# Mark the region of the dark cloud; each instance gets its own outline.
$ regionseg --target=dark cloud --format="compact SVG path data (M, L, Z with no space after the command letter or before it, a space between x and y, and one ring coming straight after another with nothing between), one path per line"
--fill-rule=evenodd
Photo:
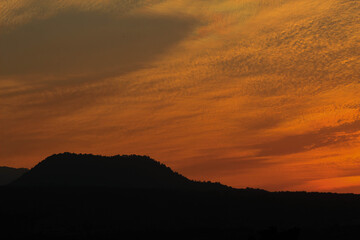
M343 143L349 141L360 134L354 134L360 130L360 119L352 122L343 124L333 127L329 127L321 128L320 130L297 135L292 135L281 138L277 140L263 143L253 146L260 151L256 156L275 156L291 154L308 151L317 148L331 145L339 143ZM337 133L345 133L342 135Z
M262 167L267 167L272 164L267 158L259 158L244 156L246 157L220 157L216 155L200 155L202 156L197 156L187 159L190 163L189 165L180 168L180 172L181 172L188 176L199 176L206 177L223 176L229 174L242 173L247 172L251 170L258 169Z
M34 20L24 25L2 29L0 37L0 75L40 75L93 74L104 73L111 75L125 73L144 66L148 62L185 37L192 28L195 22L191 19L166 16L157 16L148 14L117 17L113 15L92 11L86 12L70 9L49 18L40 20Z

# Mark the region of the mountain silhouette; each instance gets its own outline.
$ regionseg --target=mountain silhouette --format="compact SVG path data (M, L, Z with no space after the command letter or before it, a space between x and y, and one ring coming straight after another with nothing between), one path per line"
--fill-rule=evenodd
M131 188L163 188L206 189L210 190L228 188L227 186L217 183L193 181L172 170L168 167L154 160L147 156L131 155L118 155L109 157L105 156L86 154L63 153L53 155L47 158L38 164L32 169L10 184L14 186L101 186Z
M16 179L18 178L26 172L29 170L25 168L16 168L4 167L0 167L0 185L4 185L8 184L12 182Z
M175 172L168 167L146 156L130 155L108 157L88 154L61 153L50 156L10 184L0 187L0 227L1 237L5 239L23 240L68 239L76 240L101 239L142 239L149 238L182 240L253 239L257 240L284 239L288 240L337 239L360 239L360 195L347 194L293 192L270 192L258 189L236 189L217 183L193 181Z

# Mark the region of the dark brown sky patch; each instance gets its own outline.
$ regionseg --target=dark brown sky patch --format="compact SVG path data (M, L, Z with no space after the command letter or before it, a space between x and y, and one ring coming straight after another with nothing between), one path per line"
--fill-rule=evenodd
M0 36L0 75L18 75L31 74L60 75L89 73L94 74L110 72L116 75L138 69L158 55L188 35L194 25L194 20L169 16L157 16L148 14L118 17L98 12L86 12L70 9L48 19L36 20L20 26L3 30Z

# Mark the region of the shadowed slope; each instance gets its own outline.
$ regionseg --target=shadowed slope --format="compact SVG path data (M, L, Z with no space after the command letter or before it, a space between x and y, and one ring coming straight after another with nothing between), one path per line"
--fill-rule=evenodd
M16 168L4 167L0 167L0 185L5 185L10 183L21 176L23 174L29 170L25 168Z
M147 156L129 155L107 157L103 156L87 154L82 154L64 153L50 156L36 166L13 183L11 185L26 186L113 186L127 188L191 188L212 189L225 188L226 186L215 183L205 183L192 181L181 175L173 171L168 167L154 160Z

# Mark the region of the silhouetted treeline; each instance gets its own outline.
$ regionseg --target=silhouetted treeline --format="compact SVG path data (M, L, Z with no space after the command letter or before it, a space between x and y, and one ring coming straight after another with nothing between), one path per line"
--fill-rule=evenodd
M217 189L230 188L219 183L203 182L194 181L190 180L161 163L152 159L148 156L130 155L118 155L109 157L105 156L86 154L62 153L64 154L56 154L49 157L42 161L33 168L11 184L14 186L115 186L125 188L163 188L167 189L172 188L199 189L199 190L210 189Z
M39 240L48 239L106 239L188 239L192 240L235 239L267 240L272 239L345 239L360 239L360 196L353 194L312 193L300 192L269 192L258 189L233 189L220 184L194 182L184 177L162 164L147 157L134 155L107 157L66 153L51 156L28 172L11 185L0 187L0 231L2 239L35 239Z
M111 187L1 187L0 194L1 234L7 239L122 239L142 239L154 236L158 239L355 239L359 237L360 215L360 203L359 196L353 195L292 193L275 193L240 190L221 190L207 191L185 190L163 190L147 189L127 190Z

